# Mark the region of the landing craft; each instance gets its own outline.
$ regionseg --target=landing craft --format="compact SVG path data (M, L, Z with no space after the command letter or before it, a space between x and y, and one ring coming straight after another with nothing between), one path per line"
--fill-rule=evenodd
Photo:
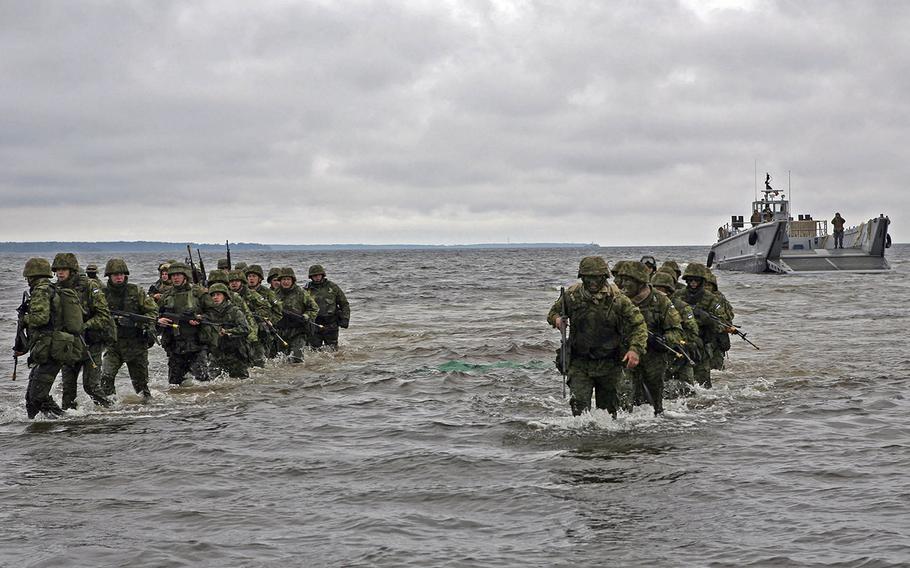
M831 271L870 272L889 270L890 266L884 257L885 250L892 245L888 229L891 220L883 214L853 227L844 227L843 248L835 248L834 236L828 232L828 220L814 220L810 214L799 215L797 221L791 217L790 204L783 191L772 189L767 176L762 198L752 202L752 217L747 228L743 216L733 216L730 223L718 229L718 240L711 248L706 263L711 268L757 273L770 272L787 274Z

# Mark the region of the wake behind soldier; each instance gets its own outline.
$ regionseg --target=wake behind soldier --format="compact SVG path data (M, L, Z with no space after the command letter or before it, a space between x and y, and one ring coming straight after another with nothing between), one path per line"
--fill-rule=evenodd
M115 394L115 379L122 365L126 364L134 391L146 400L150 399L151 395L148 385L148 349L155 343L155 331L154 324L158 311L158 306L143 290L133 283L128 282L129 270L125 260L118 258L108 260L105 269L105 276L109 279L104 293L117 325L117 338L114 344L108 347L104 355L102 367L101 384L104 395L109 397Z
M646 352L641 358L640 364L630 371L633 381L633 404L637 405L647 403L652 404L655 416L663 413L663 403L664 379L670 361L666 347L661 342L678 349L683 341L680 315L667 297L653 289L650 283L651 273L647 266L641 262L625 261L614 266L615 283L640 311L647 325L649 335Z
M596 394L596 408L607 410L615 419L619 406L618 387L623 374L622 365L632 370L639 364L641 356L645 354L647 341L647 326L641 313L617 287L607 282L610 272L607 262L600 256L591 256L581 259L578 276L583 282L574 284L567 289L563 298L558 299L550 309L547 320L554 328L563 329L569 321L571 354L568 383L571 391L570 406L574 416L590 410L592 394ZM558 315L564 310L567 315L568 322ZM566 306L561 306L564 298Z
M105 397L101 384L101 369L102 355L104 348L116 341L116 328L110 313L106 298L102 290L88 277L79 274L79 266L75 255L71 253L60 253L55 256L52 267L57 277L56 288L73 290L79 298L84 315L84 339L86 347L83 358L77 362L63 365L62 370L63 395L62 406L64 410L76 408L77 379L81 370L83 389L95 403L105 407L111 406L111 402Z
M30 296L21 308L20 317L26 329L27 341L24 351L16 351L16 357L29 353L28 365L31 369L26 394L26 407L28 418L33 419L40 413L49 418L54 418L64 413L49 393L58 373L65 364L73 364L81 360L84 346L81 336L83 327L81 306L73 290L59 293L51 282L51 266L44 258L30 258L25 265L22 275L28 280Z
M297 280L293 269L289 267L279 269L278 278L281 286L277 293L277 297L283 307L283 316L276 326L288 345L282 347L280 351L289 355L289 361L293 363L303 362L303 351L306 346L306 339L311 327L315 326L315 320L319 312L319 306L308 292L296 284Z
M316 319L316 323L323 327L314 329L308 337L308 344L314 348L319 348L324 345L333 350L338 348L338 342L339 328L348 328L350 319L350 310L349 303L340 287L326 278L325 268L317 264L309 267L308 274L310 281L307 286L307 290L319 306L319 314Z

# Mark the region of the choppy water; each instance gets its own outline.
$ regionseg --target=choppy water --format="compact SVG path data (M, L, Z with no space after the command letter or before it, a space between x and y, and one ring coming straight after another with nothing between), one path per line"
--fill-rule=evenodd
M0 359L0 566L16 566L620 566L893 566L910 564L910 378L908 282L910 247L897 245L887 253L894 269L890 274L798 276L720 274L720 285L737 309L737 320L763 349L757 352L735 339L727 369L715 375L716 388L684 401L669 402L666 416L656 419L644 408L615 422L602 414L571 418L552 360L559 336L543 321L560 285L572 280L582 250L339 252L315 255L280 254L235 259L303 268L318 260L349 293L353 316L340 354L311 354L303 366L274 366L246 381L226 380L170 390L161 349L152 349L153 404L139 405L123 370L118 380L119 404L113 410L83 411L59 421L26 421L23 399L27 376L10 383L12 357ZM26 255L0 255L0 273L7 284L0 292L0 341L8 354L23 281L19 275ZM163 255L130 255L133 281L148 286ZM706 248L653 250L658 259L703 260ZM638 258L649 249L604 249L607 259ZM107 258L81 254L82 264Z

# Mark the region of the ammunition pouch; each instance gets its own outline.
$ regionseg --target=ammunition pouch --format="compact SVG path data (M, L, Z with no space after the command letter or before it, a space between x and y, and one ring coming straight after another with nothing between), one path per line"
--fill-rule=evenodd
M73 365L81 361L85 358L85 345L80 337L63 331L54 331L51 335L49 354L51 359L65 365Z

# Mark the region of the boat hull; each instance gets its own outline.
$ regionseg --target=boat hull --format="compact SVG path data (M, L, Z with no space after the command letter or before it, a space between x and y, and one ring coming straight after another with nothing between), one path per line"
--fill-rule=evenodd
M771 221L759 225L721 240L713 245L709 254L707 265L711 268L756 273L775 271L773 265L769 265L768 260L779 258L786 235L787 227L786 221Z
M816 237L792 237L788 235L788 223L782 220L765 223L722 240L712 246L708 259L708 265L718 269L757 273L766 272L789 273L803 273L836 271L855 272L874 272L889 270L890 266L884 257L885 251L890 245L890 239L888 235L889 219L881 215L844 232L844 248L835 249L833 235L824 235Z

